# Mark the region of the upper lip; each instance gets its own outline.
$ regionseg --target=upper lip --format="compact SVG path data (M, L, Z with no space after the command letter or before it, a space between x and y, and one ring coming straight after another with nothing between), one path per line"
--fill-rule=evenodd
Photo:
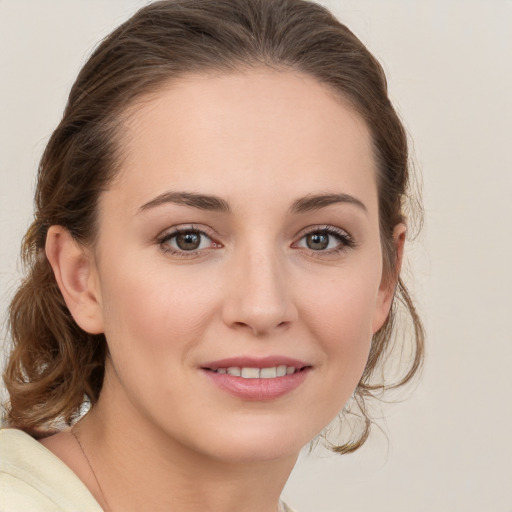
M295 367L297 370L311 365L303 361L285 356L275 355L270 356L262 357L249 357L247 356L233 357L217 360L201 365L201 367L205 369L216 370L220 368L240 367L241 368L270 368L285 365L289 367Z

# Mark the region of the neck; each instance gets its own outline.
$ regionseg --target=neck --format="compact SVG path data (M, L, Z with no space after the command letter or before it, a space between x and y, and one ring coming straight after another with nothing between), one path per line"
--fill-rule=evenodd
M271 460L232 460L203 453L192 446L181 443L146 419L126 400L111 401L103 392L100 400L76 428L103 495L113 512L120 510L127 512L141 510L166 511L170 510L226 512L244 511L259 512L277 512L279 497L298 455Z

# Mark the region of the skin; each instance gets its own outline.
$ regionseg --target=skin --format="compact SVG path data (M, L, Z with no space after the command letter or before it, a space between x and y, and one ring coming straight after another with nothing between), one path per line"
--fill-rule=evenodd
M306 75L263 68L225 75L191 76L177 80L130 109L123 136L124 159L119 177L99 198L99 235L93 248L80 248L63 228L54 225L48 233L47 254L68 307L76 321L85 331L106 334L111 357L107 360L105 382L98 405L75 427L101 488L68 431L42 441L74 470L101 504L116 510L159 510L276 512L279 495L301 449L338 414L358 383L368 357L371 339L387 317L396 281L383 278L375 171L369 132L362 119L328 89ZM280 398L265 401L243 400L216 387L201 368L207 362L235 356L265 357L272 354L303 360L311 367L301 385ZM208 210L156 199L169 191L213 195L225 200L231 212ZM175 226L206 231L196 252L180 250L175 237L161 241ZM344 194L354 198L299 212L290 210L296 201L315 195ZM400 262L405 230L402 224L395 229L395 242ZM310 231L324 236L328 248L311 247ZM324 232L326 225L341 232L342 238Z

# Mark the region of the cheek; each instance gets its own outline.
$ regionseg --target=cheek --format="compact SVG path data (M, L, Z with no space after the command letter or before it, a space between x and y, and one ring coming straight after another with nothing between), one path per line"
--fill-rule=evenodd
M380 279L375 275L371 275L349 271L341 273L336 277L324 282L322 287L315 288L314 283L307 285L308 292L303 292L304 296L308 298L304 305L304 315L311 314L311 322L318 324L317 328L329 338L338 337L340 341L363 337L371 340L372 334L372 324L377 311L377 299Z
M302 303L302 315L313 336L317 340L329 360L329 364L333 372L343 376L342 381L346 381L348 386L356 385L366 364L373 334L372 328L377 309L377 300L380 277L379 272L369 273L348 272L339 273L338 277L325 282L321 289L313 287L311 282L309 286L308 301Z
M211 287L199 285L202 280L191 282L188 274L173 271L172 275L164 264L163 269L155 266L149 271L137 272L137 266L127 264L123 267L131 270L123 272L118 268L112 270L111 276L115 276L105 283L102 290L103 306L105 321L105 334L112 352L122 347L124 354L133 354L133 358L149 358L158 360L163 353L176 351L180 347L194 345L213 312L215 290Z

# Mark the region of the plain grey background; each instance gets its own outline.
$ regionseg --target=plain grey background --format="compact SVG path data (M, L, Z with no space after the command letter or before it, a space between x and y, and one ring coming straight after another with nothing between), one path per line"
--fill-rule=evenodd
M510 323L512 316L512 228L512 153L512 0L333 0L323 2L364 41L386 68L391 95L413 139L416 160L424 181L425 226L421 236L409 248L409 267L414 277L413 286L427 330L428 352L424 376L408 401L383 407L382 432L376 429L367 445L354 455L339 457L320 450L302 458L283 494L301 512L435 512L512 512L512 338ZM18 252L21 238L30 221L35 170L45 143L60 117L71 82L96 42L146 2L138 0L0 0L0 310L2 318L19 275Z

